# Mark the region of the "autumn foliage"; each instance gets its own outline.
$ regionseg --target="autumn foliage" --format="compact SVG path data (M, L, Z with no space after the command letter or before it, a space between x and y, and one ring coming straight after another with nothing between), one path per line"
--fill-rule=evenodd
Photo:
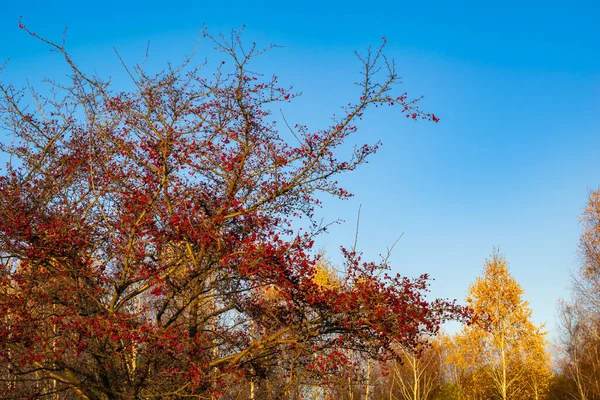
M51 42L22 27L62 56L70 70L69 84L55 83L48 92L26 92L5 84L0 86L0 117L6 140L0 147L9 160L0 176L0 386L7 397L41 397L51 394L95 400L121 398L233 397L268 389L277 398L289 396L302 385L323 385L346 364L348 351L358 352L378 361L394 356L393 347L416 348L425 336L435 334L443 320L465 318L467 310L442 300L426 300L427 274L415 279L378 273L388 265L362 261L355 251L345 250L344 273L325 285L312 245L319 228L309 223L322 193L345 199L351 195L336 183L336 176L354 170L378 149L376 145L357 146L347 158L337 151L357 130L355 123L372 106L390 105L411 119L439 120L434 115L421 112L414 101L395 91L399 79L392 61L383 56L382 47L359 57L363 75L359 94L330 125L314 130L300 123L288 127L271 114L278 103L292 101L296 94L272 79L252 72L248 65L263 51L253 45L246 48L237 32L228 37L206 37L220 52L217 67L194 67L191 60L156 75L137 67L129 69L134 89L127 92L81 70L62 45Z
M518 283L509 272L507 259L496 251L485 263L482 275L471 285L467 298L467 302L479 317L477 322L464 328L454 339L453 349L448 359L449 363L454 370L456 380L461 390L462 398L468 399L537 400L546 398L551 370L549 355L546 351L547 342L542 327L535 326L531 321L532 312L527 303L522 297L523 291Z
M580 268L573 277L572 296L568 301L561 302L559 306L562 330L561 345L562 353L559 359L562 373L571 389L572 396L582 399L600 399L600 188L590 192L581 218L582 228L579 247L581 262Z

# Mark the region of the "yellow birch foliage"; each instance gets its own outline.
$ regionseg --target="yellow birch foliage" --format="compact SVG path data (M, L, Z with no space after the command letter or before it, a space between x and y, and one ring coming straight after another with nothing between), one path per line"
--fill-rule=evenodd
M316 263L314 275L312 279L317 286L322 289L335 289L341 287L341 281L336 272L329 262L325 258L323 254L322 258ZM269 301L277 301L280 297L279 289L272 285L266 285L261 288L262 296Z
M550 360L545 348L546 344L545 333L531 322L532 313L527 302L522 299L523 291L518 283L509 273L507 260L496 251L485 263L483 274L470 286L467 303L482 319L478 322L466 327L455 338L456 350L449 361L460 371L460 385L465 399L481 400L495 398L506 400L514 400L542 399L546 395L550 373Z
M329 264L326 260L320 260L315 267L315 272L313 280L319 287L327 289L333 289L338 287L342 284L336 272Z

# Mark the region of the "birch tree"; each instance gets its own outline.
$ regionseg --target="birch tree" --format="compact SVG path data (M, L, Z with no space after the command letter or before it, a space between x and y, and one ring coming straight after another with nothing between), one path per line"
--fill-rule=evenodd
M545 394L550 373L549 358L545 350L546 343L545 334L541 327L534 325L531 320L532 312L527 303L523 298L523 290L509 272L506 258L495 251L485 263L483 273L471 286L467 298L467 303L480 318L477 322L469 326L465 326L456 339L460 354L455 361L465 377L465 397L471 399L486 399L491 397L504 400L519 399L541 399Z
M439 387L441 383L442 367L442 356L440 343L434 340L419 354L403 348L397 350L401 357L402 361L394 363L391 373L391 381L389 398L403 400L425 400L430 399L434 390Z

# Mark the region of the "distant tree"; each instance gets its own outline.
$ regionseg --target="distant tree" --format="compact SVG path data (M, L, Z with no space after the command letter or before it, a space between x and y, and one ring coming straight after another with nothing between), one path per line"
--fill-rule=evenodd
M485 263L482 277L478 278L470 288L467 298L467 303L480 317L477 323L464 327L462 332L454 339L458 350L449 361L460 369L460 380L465 398L470 399L542 399L546 396L550 374L550 359L545 349L546 345L545 333L531 322L531 312L526 301L522 299L523 290L509 272L506 259L496 251Z
M316 130L301 124L288 126L270 113L281 103L291 101L296 95L273 78L253 73L248 64L264 50L243 44L238 33L208 39L220 53L217 66L210 74L186 61L182 66L151 75L138 66L128 69L134 90L124 91L113 87L110 81L82 72L61 44L45 40L21 26L64 58L70 70L69 81L54 82L49 93L19 90L0 83L0 122L6 138L0 148L10 161L0 174L0 392L9 398L33 398L54 395L91 400L153 398L248 396L253 381L276 398L293 397L300 371L320 371L314 374L302 373L302 384L317 384L344 366L343 349L350 349L376 361L393 357L392 342L410 349L438 330L442 320L466 318L468 311L444 300L426 300L427 275L413 279L375 274L387 265L361 261L357 252L345 251L346 266L341 285L321 285L312 243L319 226L301 223L312 218L321 193L345 199L351 195L337 184L336 177L360 166L377 148L377 144L360 146L345 157L339 149L357 130L356 123L371 106L392 105L409 118L437 121L436 115L421 113L414 101L392 91L399 80L393 61L383 56L382 47L359 57L363 71L356 102L348 103L330 125Z
M432 340L417 353L412 350L408 350L403 348L398 348L397 351L400 355L401 361L394 361L390 370L389 389L389 397L404 400L427 400L432 398L433 394L442 384L442 366L443 359L441 343L436 340Z
M437 400L457 400L462 399L463 388L465 375L463 369L463 365L461 362L463 355L455 340L457 338L446 334L439 334L436 338L439 347L441 368L440 385L434 390L432 399Z
M588 202L581 219L583 227L579 248L582 261L581 267L573 277L572 296L569 301L563 301L559 303L562 332L563 366L562 371L566 377L570 378L576 388L577 398L582 400L593 399L600 399L600 189L589 193Z

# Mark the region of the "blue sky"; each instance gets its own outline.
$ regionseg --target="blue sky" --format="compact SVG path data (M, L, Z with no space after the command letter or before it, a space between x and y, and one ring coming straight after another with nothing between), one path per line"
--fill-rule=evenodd
M404 233L391 258L394 271L415 276L426 271L436 279L431 288L434 296L464 299L468 286L482 270L484 260L496 246L505 254L534 311L534 319L554 332L556 300L568 296L571 272L578 267L577 246L580 229L578 220L589 190L600 186L600 26L597 22L600 6L593 1L554 2L550 1L453 2L234 2L105 2L101 3L24 1L4 4L0 16L0 60L12 59L0 79L22 85L26 76L36 85L44 75L62 74L61 59L17 28L19 15L30 28L57 41L64 27L69 26L67 47L84 69L119 76L119 66L112 49L114 45L128 62L140 62L150 40L150 66L158 68L168 60L178 63L194 46L203 23L213 33L225 33L246 23L246 39L264 44L274 43L283 46L257 61L256 68L266 73L277 72L283 84L292 84L304 94L286 112L290 120L319 128L357 92L351 84L358 78L359 66L352 51L379 44L382 35L388 39L387 54L395 58L405 83L402 89L416 96L423 94L422 107L441 117L440 124L407 121L392 110L371 110L364 118L357 142L383 140L383 147L370 163L341 181L357 196L345 202L326 200L320 215L329 220L337 218L347 220L317 242L336 260L336 246L352 244L358 207L362 204L359 248L374 259Z

